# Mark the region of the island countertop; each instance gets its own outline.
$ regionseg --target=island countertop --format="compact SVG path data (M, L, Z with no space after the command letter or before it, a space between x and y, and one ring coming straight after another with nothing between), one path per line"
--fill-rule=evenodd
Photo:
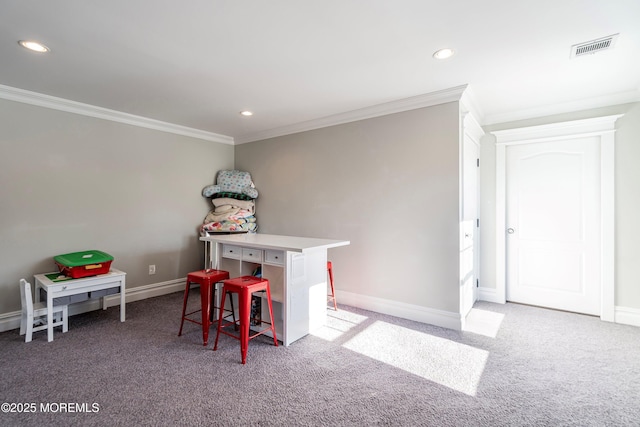
M204 237L200 237L200 240L206 242L214 242L226 244L235 244L241 246L249 246L254 248L284 250L294 252L307 252L322 249L326 250L332 248L349 245L351 241L304 237L251 233L233 234L209 235Z

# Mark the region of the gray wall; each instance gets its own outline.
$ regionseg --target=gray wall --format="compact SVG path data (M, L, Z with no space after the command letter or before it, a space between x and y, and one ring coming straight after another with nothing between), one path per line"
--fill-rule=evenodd
M211 207L199 193L204 186L213 182L217 170L235 168L250 171L260 193L257 203L259 232L352 240L350 246L330 250L340 290L373 297L452 312L458 312L458 212L459 206L458 103L452 103L245 144L234 147L0 99L0 316L20 309L18 279L54 269L53 255L87 249L100 249L115 255L115 267L126 271L129 288L176 279L201 266L203 252L195 231ZM488 131L622 113L627 114L617 122L616 151L616 305L640 309L640 289L635 268L639 261L635 244L640 238L640 224L637 219L640 197L640 103L484 127ZM491 134L481 140L481 285L495 287L495 151ZM148 276L147 265L156 263L157 275Z
M21 309L18 282L21 277L32 279L34 274L55 270L53 255L98 248L116 257L113 266L127 272L128 288L185 277L187 272L200 268L203 260L201 244L197 241L197 228L211 207L200 193L203 186L213 183L217 170L233 168L234 154L231 146L0 99L0 315ZM156 264L157 275L148 275L148 264Z
M590 118L608 115L626 114L616 122L615 163L615 238L616 242L615 249L615 302L616 306L640 309L640 290L637 267L640 263L640 258L637 243L640 239L640 222L637 217L640 207L640 103L634 103L583 111L535 119L489 126L484 126L485 132ZM481 141L481 213L482 235L480 282L484 287L495 288L496 281L495 256L495 137L488 133Z
M457 313L459 309L459 243L458 239L459 197L459 106L456 102L235 146L235 168L250 171L260 194L255 208L260 233L296 235L351 240L350 246L330 250L329 256L333 261L338 289L342 291Z

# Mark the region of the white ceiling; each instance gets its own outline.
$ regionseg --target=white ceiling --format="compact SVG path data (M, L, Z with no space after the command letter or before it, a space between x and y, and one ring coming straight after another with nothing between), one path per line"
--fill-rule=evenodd
M1 0L0 5L0 84L227 136L244 142L269 132L274 134L298 124L467 84L482 125L640 100L640 0L335 0L311 1L291 0L55 0ZM620 33L614 49L570 60L571 45ZM18 39L38 39L52 50L47 54L34 54L18 46ZM457 55L442 62L432 58L433 52L443 47L453 48ZM237 113L247 108L256 113L248 119Z

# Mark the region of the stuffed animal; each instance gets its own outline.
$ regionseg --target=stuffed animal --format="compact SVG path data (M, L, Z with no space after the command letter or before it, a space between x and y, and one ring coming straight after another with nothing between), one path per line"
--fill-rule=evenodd
M236 170L223 170L218 172L217 177L216 184L207 186L203 189L202 194L205 197L213 197L218 193L233 193L246 195L249 198L254 199L258 197L258 192L253 183L249 172L247 172Z

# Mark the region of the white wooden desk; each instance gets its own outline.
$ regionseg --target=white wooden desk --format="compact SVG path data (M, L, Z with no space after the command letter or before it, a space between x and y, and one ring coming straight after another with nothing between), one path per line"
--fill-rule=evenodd
M53 302L54 298L70 296L85 293L95 292L118 287L120 294L120 318L121 322L125 322L125 279L126 273L116 269L112 268L109 273L101 275L55 282L49 279L46 275L52 273L40 274L34 276L35 282L35 301L39 303L40 297L40 288L45 290L47 295L47 329L49 342L53 341ZM106 302L103 297L103 309L106 309Z
M230 272L231 277L250 275L260 266L263 277L269 280L271 291L277 338L286 346L321 327L326 324L327 297L327 249L349 245L350 241L248 233L231 235L210 235L199 239L205 242L205 268L216 268ZM262 304L262 317L268 322L268 310L263 299Z

